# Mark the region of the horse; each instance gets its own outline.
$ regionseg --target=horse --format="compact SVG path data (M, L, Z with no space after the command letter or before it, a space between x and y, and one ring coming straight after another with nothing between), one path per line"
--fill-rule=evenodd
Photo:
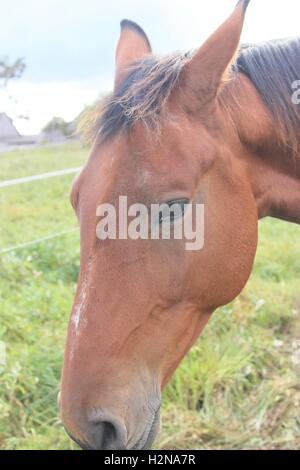
M249 0L240 0L231 15L197 50L158 57L152 53L150 42L142 28L130 20L121 21L121 33L116 52L115 86L93 123L94 142L88 161L73 183L71 201L80 225L81 246L79 279L68 329L61 382L60 411L63 424L69 436L84 449L107 450L138 450L151 448L159 429L162 391L183 358L195 342L216 309L231 302L242 291L251 273L258 243L258 220L268 216L300 224L300 110L299 101L300 59L300 38L239 46ZM153 203L184 206L186 201L192 206L204 205L204 246L199 250L185 250L185 239L99 239L96 234L99 221L97 208L101 203L117 206L120 195L126 195L130 204L141 203L148 207ZM176 221L170 215L169 225ZM186 216L183 208L180 217Z

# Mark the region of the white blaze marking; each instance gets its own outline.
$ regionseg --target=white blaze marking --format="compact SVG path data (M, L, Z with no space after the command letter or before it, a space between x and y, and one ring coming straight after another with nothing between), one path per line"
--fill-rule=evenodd
M74 306L73 312L71 318L71 323L73 327L73 337L71 340L71 344L70 359L72 360L74 356L74 352L78 344L77 340L80 334L80 328L87 325L87 319L82 319L84 312L88 295L88 290L90 287L92 279L91 280L91 275L92 259L90 259L87 270L86 277L82 283L79 296L78 301Z
M78 303L74 308L74 312L72 316L72 322L74 326L75 335L78 336L81 319L81 316L84 308L87 295L85 288L83 288L80 295L80 299Z
M74 307L74 309L71 318L71 322L73 326L73 335L72 333L73 338L71 340L70 358L72 361L74 357L74 353L77 346L77 338L79 337L80 331L80 327L82 323L82 315L85 307L85 303L87 298L87 292L86 285L85 283L82 287L79 297L79 301L78 302Z

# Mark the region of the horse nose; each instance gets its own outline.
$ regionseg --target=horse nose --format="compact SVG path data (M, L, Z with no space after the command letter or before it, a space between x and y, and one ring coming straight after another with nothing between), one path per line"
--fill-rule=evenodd
M84 440L80 440L66 430L69 437L79 445L82 449L87 450L125 450L125 435L120 428L113 424L109 422L101 422L92 425L92 429L88 432L88 436Z
M90 436L88 444L90 448L97 450L121 450L125 448L126 440L126 431L120 423L108 421L100 421L91 424Z
M85 433L81 433L81 439L79 439L72 434L66 429L67 433L82 449L89 450L124 450L126 447L126 437L127 435L125 427L120 424L120 423L108 421L99 421L90 423Z

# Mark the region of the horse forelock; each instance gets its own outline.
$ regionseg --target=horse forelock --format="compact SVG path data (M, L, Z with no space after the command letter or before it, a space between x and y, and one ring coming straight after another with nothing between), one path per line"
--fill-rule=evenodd
M128 69L128 73L123 81L113 94L107 97L101 105L100 115L96 116L92 125L92 135L101 137L103 139L109 138L122 129L128 130L135 122L140 121L149 129L158 131L160 122L168 115L168 108L167 103L172 92L178 81L181 72L191 53L189 52L179 52L162 57L148 56L131 64Z

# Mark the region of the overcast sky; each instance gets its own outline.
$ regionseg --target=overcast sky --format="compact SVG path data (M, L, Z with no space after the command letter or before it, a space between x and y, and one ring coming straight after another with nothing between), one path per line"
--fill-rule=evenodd
M24 57L27 64L26 72L22 79L13 83L8 91L17 99L17 103L0 93L0 112L4 110L13 117L19 114L28 114L30 121L16 120L19 131L26 133L36 133L54 115L70 120L80 112L85 104L92 103L101 93L109 91L112 86L114 67L114 53L119 34L119 23L121 19L128 18L138 22L147 32L155 52L164 53L180 49L190 49L199 46L214 29L222 22L235 6L237 0L25 0L1 0L0 57ZM274 38L300 35L300 0L251 0L248 12L242 40L246 42L255 42Z

